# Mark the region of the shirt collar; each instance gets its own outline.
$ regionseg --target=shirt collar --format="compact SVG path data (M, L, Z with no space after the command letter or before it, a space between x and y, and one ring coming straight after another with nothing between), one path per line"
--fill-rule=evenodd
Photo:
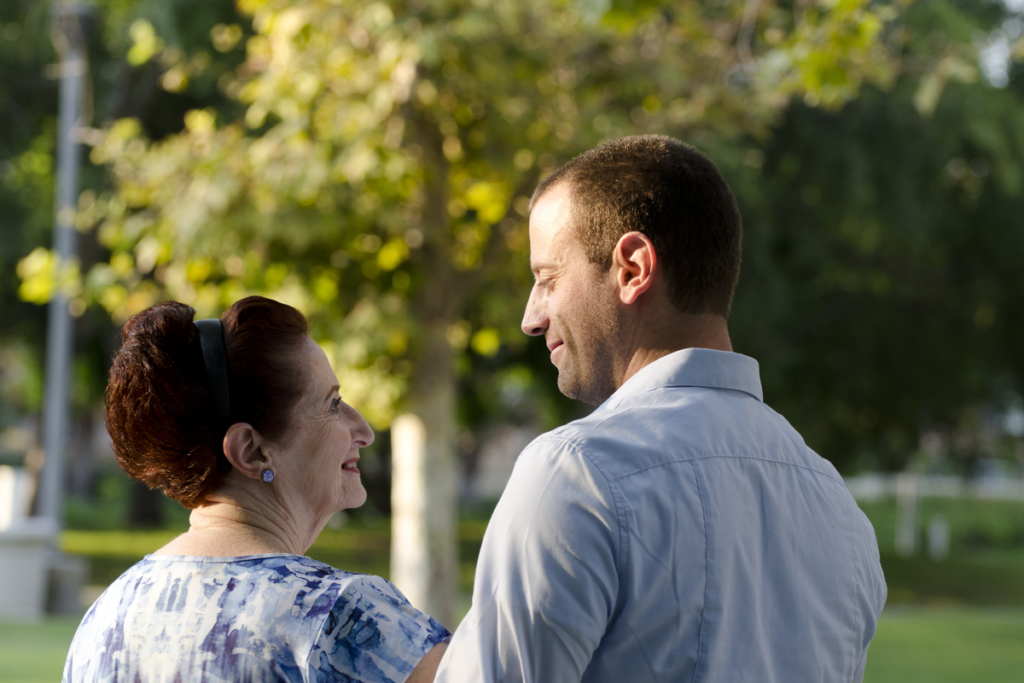
M745 392L764 402L759 375L759 366L757 360L741 354L702 348L688 348L667 355L645 366L628 380L597 409L599 410L617 407L626 398L664 387L698 387L733 390Z

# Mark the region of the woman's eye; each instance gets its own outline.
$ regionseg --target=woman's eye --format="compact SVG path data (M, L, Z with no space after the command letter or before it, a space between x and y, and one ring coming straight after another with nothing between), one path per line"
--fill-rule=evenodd
M337 412L340 406L341 400L339 396L338 398L334 398L331 402L330 407L331 412Z

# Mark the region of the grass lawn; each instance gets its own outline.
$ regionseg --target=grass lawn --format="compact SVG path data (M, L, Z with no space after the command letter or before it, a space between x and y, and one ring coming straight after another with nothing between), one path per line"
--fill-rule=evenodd
M1021 683L1024 675L1024 610L934 607L902 607L888 610L881 619L877 635L870 648L865 683L961 683L981 680L985 683ZM35 624L0 624L0 683L27 683L59 681L64 659L78 621L74 619L54 619Z
M887 610L880 621L877 633L870 647L864 683L960 683L977 681L987 683L1019 683L1024 680L1024 610L938 607L901 607Z
M968 680L989 683L1024 683L1024 556L1004 550L987 552L957 552L941 564L921 558L904 559L884 554L883 563L891 597L869 652L865 683L960 683ZM0 623L0 683L59 681L67 650L79 620L64 618L33 624ZM90 564L90 585L105 586L140 558L171 540L180 531L90 531L66 530L61 538L64 551L88 556ZM308 554L343 570L389 576L390 529L386 519L370 524L357 519L340 529L325 529ZM474 566L487 520L463 518L459 527L460 589L464 595L471 592Z
M0 623L0 683L52 683L60 681L67 652L80 619L75 618L54 618L38 623Z

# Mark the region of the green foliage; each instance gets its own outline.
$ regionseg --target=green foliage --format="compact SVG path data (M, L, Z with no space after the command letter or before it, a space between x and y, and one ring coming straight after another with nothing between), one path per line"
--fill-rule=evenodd
M1024 560L1024 503L975 499L924 498L920 501L918 514L921 525L919 548L924 544L924 528L936 515L945 518L949 522L951 555L969 558L1003 553ZM884 554L894 550L897 509L895 498L870 502L861 501L859 505L868 517L874 527L880 548Z
M52 128L11 134L6 194L23 229L0 249L5 300L20 286L24 298L41 302L60 286L119 322L162 297L186 301L208 316L249 292L270 295L303 309L332 358L347 393L377 427L385 426L426 369L443 371L419 383L429 388L459 377L461 422L478 427L498 415L558 424L580 409L554 392L553 372L540 345L527 343L517 326L528 285L526 205L535 182L562 161L610 136L662 131L696 143L722 165L740 197L747 225L744 272L732 322L737 349L759 358L768 401L794 422L812 446L844 468L901 466L923 428L956 431L984 406L1020 391L1019 317L1018 232L1012 231L1023 184L1019 79L1002 91L977 83L975 35L1000 25L1006 10L985 2L869 3L856 0L810 3L795 10L787 3L537 0L524 4L483 1L270 2L107 0L99 5L99 39L92 49L97 119L107 123L91 134L93 162L111 173L112 191L93 173L79 202L79 226L93 242L79 272L59 273L43 248L48 240ZM54 112L53 85L25 78L23 91L0 104ZM53 54L39 31L15 70L39 71ZM26 320L41 338L41 315L20 303L1 314ZM10 17L43 16L23 2L9 6Z
M9 2L0 7L0 114L5 123L0 133L0 213L4 221L4 237L0 243L0 344L15 339L31 338L42 324L42 317L35 307L20 303L17 293L20 283L15 264L37 246L49 240L53 201L52 187L56 100L53 84L40 78L43 67L53 55L45 29L45 15L38 6L30 7L28 2Z
M40 351L19 340L0 347L0 373L3 379L0 385L0 427L13 421L17 412L35 412L41 408L43 391L41 362L43 357Z
M843 468L900 469L916 449L922 429L957 435L958 455L974 458L983 447L984 410L998 411L1024 393L1024 362L1018 350L1024 330L1018 311L1024 310L1024 276L1017 262L1024 245L1019 219L1024 213L1024 96L1015 88L997 89L983 83L947 83L928 116L919 114L919 83L905 76L888 93L870 89L837 113L793 105L765 144L754 147L731 168L746 222L745 260L732 321L736 349L760 359L767 402L792 421L811 446ZM957 15L966 26L981 27L987 6L929 3L915 6L907 21L915 31L907 49L913 54L927 53L937 22Z
M888 589L887 606L899 606L912 604L981 605L993 607L1024 607L1024 574L1021 570L1024 563L1019 556L1015 559L1003 557L996 561L985 561L959 556L940 563L923 558L902 558L886 553L881 559Z
M0 427L39 409L46 309L35 304L46 302L54 290L62 287L76 296L80 289L75 268L60 273L47 251L52 241L57 94L56 59L50 33L50 4L28 0L11 0L0 4L0 118L5 122L0 134L0 212L4 220L4 238L0 242L0 401ZM181 114L195 102L161 102L154 112L149 104L154 92L170 95L154 82L162 73L133 68L121 58L128 45L130 23L153 8L169 4L134 0L106 0L92 5L95 31L89 32L89 65L83 123L86 127L103 118L142 114L149 130L161 135L169 131L163 117L174 118L173 129L180 128ZM106 312L85 312L76 324L76 408L93 407L102 394L108 358L114 338ZM99 188L106 187L105 171L87 166L83 170L83 207L87 207ZM80 236L80 263L87 269L106 255L91 233ZM184 9L199 17L218 6L222 22L235 16L232 1L208 2L204 0ZM197 91L217 94L215 64L192 80ZM20 274L37 273L34 285L25 286ZM84 231L93 227L84 211L79 224ZM238 56L224 55L229 69L239 62ZM185 49L168 40L167 54ZM81 316L86 307L78 301L71 310ZM176 18L188 25L188 17L179 12ZM208 28L203 27L202 38L207 40ZM190 50L195 40L185 43Z
M494 358L504 343L523 353L516 320L526 276L525 201L538 176L604 137L653 129L728 139L749 131L763 132L793 93L833 106L854 95L861 82L888 82L891 50L880 37L897 12L848 1L801 14L766 2L750 17L742 4L703 9L691 4L588 6L562 2L504 3L398 2L373 4L303 0L284 4L245 0L238 7L252 17L253 34L245 43L245 63L219 79L225 94L244 109L221 100L186 114L182 132L150 143L140 122L124 119L109 127L92 152L93 163L109 165L116 192L82 197L82 227L99 223L99 240L112 252L109 261L89 270L79 295L83 303L98 302L119 322L165 296L189 302L206 316L248 293L262 293L291 303L312 318L318 338L345 340L327 348L351 397L378 427L387 424L411 374L426 360L424 331L440 329L456 352ZM189 77L206 69L210 54L142 12L130 28L129 62L162 64L161 88L189 97ZM53 290L60 280L38 256L21 264L26 296ZM241 43L242 27L224 20L210 29L215 49L229 51ZM605 20L584 29L582 13L607 11ZM172 17L195 4L182 0L163 13Z
M87 498L69 496L65 502L65 525L68 530L120 530L131 526L130 511L131 488L143 485L132 480L119 469L101 469L95 475L95 493ZM168 529L180 532L187 530L189 511L170 498L160 496L160 515Z
M950 555L942 561L930 560L921 549L916 557L904 558L894 554L897 513L895 499L858 503L874 527L882 557L882 565L888 587L887 605L926 604L964 604L1001 606L1024 606L1024 503L973 499L924 498L919 501L918 549L928 547L924 529L937 516L948 521L950 533Z

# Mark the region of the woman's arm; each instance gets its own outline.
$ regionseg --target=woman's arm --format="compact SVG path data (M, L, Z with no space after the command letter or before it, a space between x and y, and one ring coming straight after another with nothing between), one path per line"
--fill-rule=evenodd
M447 642L442 642L433 647L420 661L406 680L406 683L431 683L434 679L437 668L448 646Z

